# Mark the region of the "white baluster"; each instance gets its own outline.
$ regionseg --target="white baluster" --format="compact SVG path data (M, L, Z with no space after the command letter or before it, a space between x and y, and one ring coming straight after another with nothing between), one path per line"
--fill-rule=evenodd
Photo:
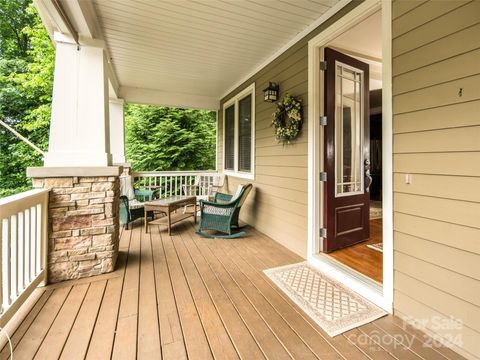
M8 218L4 218L2 222L3 222L2 227L2 301L3 309L5 309L9 306L10 302L10 278L11 280L10 271L10 222Z
M36 235L36 209L35 207L31 207L30 211L31 219L31 224L30 231L31 229L30 242L30 259L29 274L30 272L29 282L30 282L34 279L35 275L35 257Z
M37 204L36 209L37 220L36 223L36 229L37 233L36 236L35 257L35 276L36 276L40 273L41 269L41 249L42 243L41 245L42 237L42 208L41 204Z
M25 289L24 268L25 264L24 261L25 247L24 249L25 243L25 234L24 215L23 211L18 214L18 250L17 248L18 254L18 285L17 290L19 294Z
M17 215L11 215L10 226L10 237L11 241L10 250L10 259L11 263L10 268L10 296L11 296L10 300L13 302L18 295L18 285L17 281L18 267L18 235L17 228L18 224Z
M24 235L25 233L24 242L24 283L27 287L30 282L30 238L31 230L30 232L31 225L30 210L25 208L24 215L25 228Z

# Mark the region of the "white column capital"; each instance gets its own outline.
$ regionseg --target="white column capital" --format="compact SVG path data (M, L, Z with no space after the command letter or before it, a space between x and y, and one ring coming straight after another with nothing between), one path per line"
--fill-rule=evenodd
M106 49L105 41L98 39L94 39L86 37L79 36L78 40L79 44L77 44L75 40L71 35L58 32L54 32L53 38L56 44L61 43L84 47L83 46L102 48L100 49Z
M118 104L124 105L125 104L125 100L120 98L109 98L109 103Z

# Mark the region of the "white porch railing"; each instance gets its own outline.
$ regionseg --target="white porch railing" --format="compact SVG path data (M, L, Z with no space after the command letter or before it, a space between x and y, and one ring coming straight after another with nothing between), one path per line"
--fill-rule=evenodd
M181 195L183 190L183 185L193 185L198 177L199 181L196 195L208 195L208 187L213 184L213 176L217 174L215 171L176 171L170 172L154 171L152 172L136 172L132 174L134 180L135 188L137 189L158 190L158 196L162 198L177 195Z
M46 264L48 233L48 202L49 190L39 189L34 189L15 195L0 200L0 237L1 241L0 254L0 277L1 281L0 298L0 327L3 327L38 285L46 280Z

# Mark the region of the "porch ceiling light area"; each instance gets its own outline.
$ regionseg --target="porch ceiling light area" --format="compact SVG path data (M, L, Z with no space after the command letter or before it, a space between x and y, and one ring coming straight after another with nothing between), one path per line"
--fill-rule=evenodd
M298 35L305 34L345 5L346 1L330 0L302 1L295 0L273 1L254 0L250 1L218 1L214 0L186 1L130 1L124 0L104 1L96 0L92 7L94 18L108 49L113 69L117 77L122 94L127 99L137 89L146 89L158 92L212 97L218 100L229 92L243 79L272 57L281 53L281 49ZM70 7L68 1L62 0L66 7ZM144 103L149 101L144 92Z

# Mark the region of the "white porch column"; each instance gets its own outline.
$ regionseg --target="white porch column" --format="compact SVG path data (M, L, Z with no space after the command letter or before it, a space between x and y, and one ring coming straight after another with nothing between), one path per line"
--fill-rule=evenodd
M109 130L109 113L107 64L103 48L99 47L71 44L60 34L55 34L56 46L56 52L49 148L44 160L44 167L108 166L112 163L110 151Z
M124 99L109 99L109 113L110 141L110 149L112 156L112 162L115 164L122 164L126 163L125 154L124 112Z

